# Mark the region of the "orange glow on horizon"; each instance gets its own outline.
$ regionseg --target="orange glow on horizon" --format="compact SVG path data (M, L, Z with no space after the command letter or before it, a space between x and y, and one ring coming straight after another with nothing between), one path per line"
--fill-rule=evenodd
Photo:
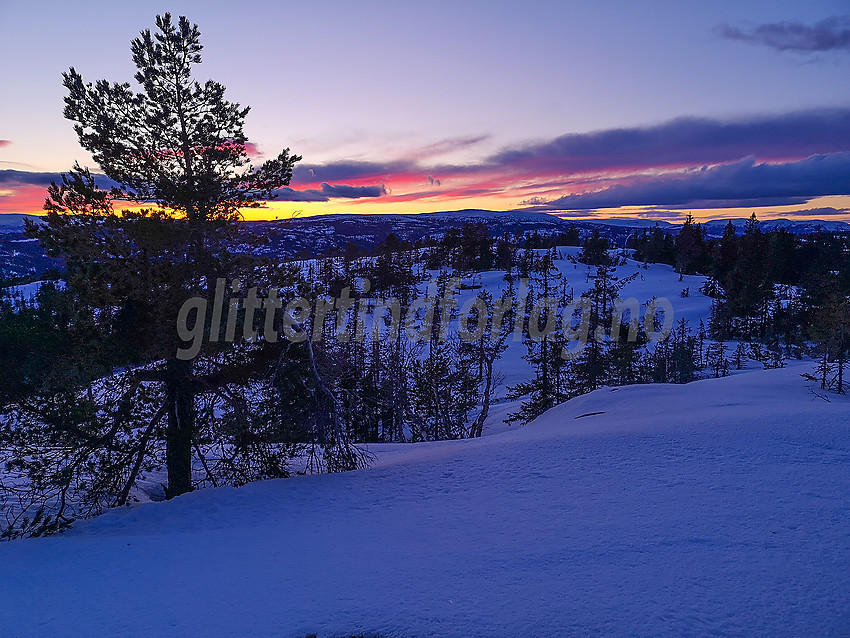
M467 209L477 209L499 211L510 211L524 208L515 196L505 196L473 197L463 199L447 198L437 203L431 200L381 201L389 198L377 198L342 202L335 200L328 202L270 202L261 209L249 209L244 212L246 220L269 220L332 214L410 214ZM812 199L805 207L799 205L758 207L739 207L703 209L657 210L650 207L625 207L614 209L603 209L586 213L556 212L551 213L565 219L584 220L615 218L651 219L676 223L681 223L690 212L697 222L715 219L746 218L755 212L760 221L788 217L794 219L818 219L850 222L850 214L830 215L819 214L816 209L830 207L838 209L850 208L850 196L830 196ZM803 208L815 210L811 215L805 215L800 212Z
M380 197L353 199L336 198L325 202L270 201L257 208L243 208L244 218L248 221L299 218L335 214L411 214L468 209L507 211L528 208L523 202L531 195L523 193L523 186L481 194L474 192L480 190L488 191L479 183L464 185L454 183L443 191L438 187L427 192L421 183L414 184L421 189L418 193L403 192L396 196L392 192ZM795 219L819 219L850 222L850 214L825 214L816 210L825 208L850 209L850 196L829 196L811 199L805 206L793 205L786 206L673 209L657 207L625 207L592 211L546 211L565 219L582 220L621 218L650 219L661 221L682 222L689 212L697 221L707 221L711 219L746 218L754 212L760 220L767 220L788 217ZM13 214L42 215L46 192L46 188L29 185L16 185L0 191L0 214ZM139 210L145 206L115 202L116 210ZM463 186L469 186L470 195L463 195ZM374 181L364 181L364 185L374 185ZM807 215L802 211L812 209L812 215ZM304 186L299 185L299 190L305 190Z

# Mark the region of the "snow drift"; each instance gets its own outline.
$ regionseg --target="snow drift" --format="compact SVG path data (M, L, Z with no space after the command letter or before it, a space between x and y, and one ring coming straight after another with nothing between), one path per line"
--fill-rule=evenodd
M818 398L792 367L676 386L663 385L605 388L558 406L525 427L475 440L371 447L379 459L373 468L344 474L312 476L197 492L166 502L111 512L58 537L0 544L0 636L307 636L377 635L381 636L752 635L836 635L850 632L850 401L844 397Z

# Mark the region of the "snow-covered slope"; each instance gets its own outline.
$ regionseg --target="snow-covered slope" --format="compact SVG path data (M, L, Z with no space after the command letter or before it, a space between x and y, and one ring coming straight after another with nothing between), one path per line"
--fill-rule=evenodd
M240 489L209 489L168 502L115 511L81 524L65 536L0 544L0 634L4 636L281 636L374 634L384 636L752 635L791 636L846 635L850 628L850 401L843 397L818 398L799 377L800 366L678 386L642 386L600 390L557 407L524 428L475 440L374 448L379 460L370 470L256 483Z
M668 299L673 309L672 321L685 319L692 331L698 332L700 319L708 323L712 300L700 292L700 288L706 281L706 277L697 275L679 275L672 267L664 264L650 264L645 271L639 262L628 259L626 264L613 269L614 275L623 280L637 274L635 279L623 287L620 294L623 299L635 298L642 306L642 314L646 311L645 303L654 297ZM519 340L508 340L508 348L494 366L503 381L496 393L497 401L503 401L509 387L533 378L533 369L523 358L527 353L527 347ZM582 250L577 247L561 247L557 250L564 257L553 262L577 299L592 286L596 268L571 261L569 257L577 257ZM475 281L497 298L508 288L502 271L490 271L476 275ZM459 309L479 293L477 289L460 291L456 299ZM419 293L426 294L427 284L422 284ZM688 297L682 297L682 293L687 288L689 292ZM521 297L527 292L518 288L518 293ZM458 322L454 321L451 328L456 328ZM433 271L432 276L436 277L437 272Z
M23 230L25 225L25 220L39 221L39 217L31 215L8 213L0 214L0 233L11 232L19 232Z

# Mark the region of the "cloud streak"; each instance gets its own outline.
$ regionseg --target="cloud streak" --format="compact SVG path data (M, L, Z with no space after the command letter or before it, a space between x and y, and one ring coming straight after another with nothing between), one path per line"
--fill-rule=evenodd
M725 38L769 47L781 51L792 51L806 53L840 50L850 51L850 16L840 15L827 18L812 25L788 21L762 24L746 29L725 25L719 27L720 34Z
M787 216L808 217L819 217L842 216L846 216L850 213L850 209L846 208L824 207L815 207L817 208L804 209L789 211L783 211L782 214Z
M750 156L762 161L798 159L815 154L850 151L850 108L810 110L792 113L724 121L701 118L681 118L651 126L622 128L563 135L548 141L503 150L475 163L460 165L426 165L410 160L383 162L342 161L325 164L304 164L296 167L292 184L310 187L321 181L350 183L400 180L415 184L427 182L429 176L438 176L443 186L452 180L491 176L501 179L536 179L608 173L630 173L644 170L707 165L733 161Z
M290 187L285 187L276 191L278 201L305 202L326 202L333 198L355 199L380 197L387 194L387 189L385 185L356 186L341 184L332 184L322 182L319 189L296 190Z
M653 126L612 129L588 133L563 135L549 142L505 151L491 157L486 163L536 173L571 175L586 172L636 170L651 168L691 166L733 161L749 156L764 160L780 160L804 157L815 154L850 150L850 109L824 109L727 121L698 118L681 118Z
M316 164L298 163L294 169L292 182L296 185L311 185L322 182L351 182L365 180L374 181L384 181L397 175L410 173L419 170L416 162L405 160L384 162L356 161L340 161L323 164Z
M46 188L52 181L59 182L62 176L58 173L21 171L12 169L2 169L0 172L0 184L5 185L19 185L42 186Z
M428 158L440 156L467 149L483 142L490 138L487 134L479 136L459 137L442 140L429 145L414 149L410 152L410 156L414 157L418 161Z
M544 208L551 210L580 210L634 206L732 207L801 204L815 197L850 193L850 152L828 155L816 155L800 161L780 163L758 163L750 157L732 163L640 179L630 184L617 184L601 190L571 194L549 202Z
M61 183L62 179L61 173L24 171L13 169L0 169L0 185L9 186L35 186L47 188L51 182ZM106 189L118 186L118 184L103 174L92 172L97 187Z

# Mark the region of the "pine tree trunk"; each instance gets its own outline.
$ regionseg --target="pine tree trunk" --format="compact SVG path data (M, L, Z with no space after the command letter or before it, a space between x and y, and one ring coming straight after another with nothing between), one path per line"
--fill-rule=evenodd
M168 482L166 490L166 498L171 498L192 491L191 465L192 461L192 440L194 429L194 392L191 382L191 362L174 359L168 362L169 372L168 391L168 422L166 434L166 463Z

